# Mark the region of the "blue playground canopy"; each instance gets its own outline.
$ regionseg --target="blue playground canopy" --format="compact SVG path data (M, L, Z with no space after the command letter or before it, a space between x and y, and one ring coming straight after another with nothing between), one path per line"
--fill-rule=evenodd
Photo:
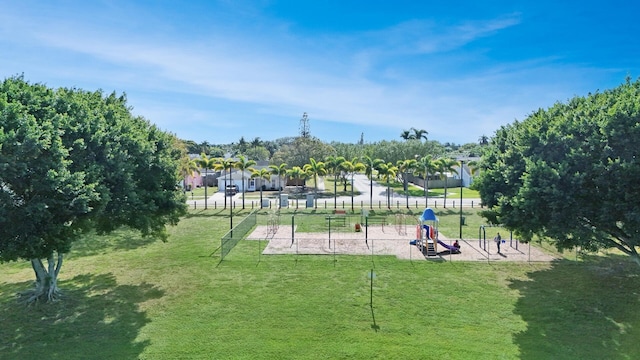
M434 212L431 208L426 208L420 218L420 221L437 221L437 218Z

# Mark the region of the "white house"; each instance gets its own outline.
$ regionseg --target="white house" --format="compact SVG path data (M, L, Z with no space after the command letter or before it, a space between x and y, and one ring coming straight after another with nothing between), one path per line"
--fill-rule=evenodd
M229 173L225 171L220 172L217 178L218 184L218 191L222 192L226 190L227 185L235 185L240 193L244 191L242 190L246 187L246 192L260 191L260 187L264 185L263 190L278 190L279 183L284 187L284 179L279 182L277 175L270 174L270 179L251 178L252 172L244 170L246 171L233 170L230 174L230 180L229 177Z

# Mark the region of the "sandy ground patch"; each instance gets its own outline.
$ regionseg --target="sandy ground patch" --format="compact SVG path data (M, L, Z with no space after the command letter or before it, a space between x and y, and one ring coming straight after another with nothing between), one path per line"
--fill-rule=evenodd
M305 233L298 232L289 225L280 225L276 229L266 226L258 226L246 239L270 241L262 253L266 255L285 254L366 255L393 255L400 259L458 261L502 261L539 262L552 261L554 257L533 246L508 240L501 245L501 253L498 255L496 244L491 240L481 241L470 239L466 239L460 242L462 252L458 254L450 254L441 246L437 246L438 256L427 256L421 252L418 246L409 244L415 237L415 229L409 227L405 229L392 226L371 226L361 232L343 232ZM454 242L440 233L439 239L449 245Z

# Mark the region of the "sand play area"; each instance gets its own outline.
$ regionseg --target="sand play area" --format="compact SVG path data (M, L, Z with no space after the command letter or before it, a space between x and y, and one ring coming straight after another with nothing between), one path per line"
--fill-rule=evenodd
M466 239L460 242L461 252L457 254L450 254L443 246L437 246L438 256L426 256L417 245L410 245L410 241L415 240L416 230L410 227L402 228L391 226L372 226L359 232L353 231L313 233L306 233L298 232L289 225L281 225L276 228L265 226L259 226L248 236L246 240L260 240L269 242L262 254L267 255L287 254L346 255L393 255L400 259L424 260L461 261L498 261L541 262L550 261L555 258L539 249L539 248L507 239L501 246L501 254L497 253L496 244L490 239L481 242L476 239ZM438 239L449 245L454 241L439 233Z

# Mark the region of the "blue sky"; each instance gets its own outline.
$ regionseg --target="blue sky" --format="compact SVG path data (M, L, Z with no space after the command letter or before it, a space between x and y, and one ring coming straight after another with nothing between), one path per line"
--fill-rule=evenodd
M311 135L326 141L358 142L362 132L366 142L400 139L400 132L411 127L428 130L430 139L454 143L476 142L481 135L492 136L499 127L559 101L618 86L627 76L640 77L639 6L631 1L392 1L228 1L66 1L4 0L0 14L0 74L2 78L23 74L27 80L53 86L126 93L134 112L184 139L222 143L236 142L241 136L266 140L298 135L301 115L308 112Z

